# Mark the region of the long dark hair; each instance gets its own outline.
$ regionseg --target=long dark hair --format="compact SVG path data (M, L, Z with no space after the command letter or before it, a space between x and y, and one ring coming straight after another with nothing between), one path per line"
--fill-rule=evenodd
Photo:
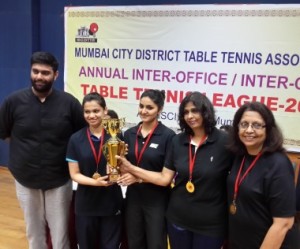
M190 135L194 135L193 131L188 125L184 119L184 110L187 104L187 103L192 102L195 106L197 110L202 115L205 133L207 134L211 134L213 129L216 125L215 112L213 105L207 97L199 92L192 92L186 96L182 101L179 107L179 125L181 130Z
M266 138L264 142L262 151L263 153L270 152L280 151L284 151L283 144L283 137L282 133L280 129L276 123L274 116L271 110L265 105L259 102L249 102L251 103L246 103L239 108L236 112L234 116L232 128L230 132L230 141L228 146L230 150L237 154L243 155L247 153L246 147L244 145L241 141L239 137L239 124L244 112L249 111L253 111L259 113L265 122Z

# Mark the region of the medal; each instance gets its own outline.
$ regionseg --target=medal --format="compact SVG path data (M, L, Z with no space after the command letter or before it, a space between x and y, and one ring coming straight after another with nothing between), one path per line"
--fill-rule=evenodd
M193 193L195 190L194 184L190 181L188 181L186 185L186 188L189 193Z
M171 188L174 188L176 183L176 178L178 174L178 172L176 172L176 174L174 176L170 185Z
M241 173L245 163L245 155L243 158L239 169L234 183L234 187L233 200L229 207L229 210L230 214L235 215L237 211L236 201L238 194L239 188L242 182L252 169L255 165L256 161L259 159L262 154L263 153L259 152L248 168L242 176L241 177Z
M232 215L236 214L237 210L237 208L235 202L233 202L230 204L229 211Z
M92 177L92 178L96 180L102 176L97 172L95 172Z
M89 128L87 128L87 137L89 141L92 152L95 160L96 166L96 171L92 176L93 179L97 180L97 179L102 176L98 173L98 168L102 153L103 144L104 140L104 129L102 129L101 136L101 142L100 142L98 154L97 155L96 150L91 138L91 134L90 133Z
M192 138L190 135L189 152L189 180L186 184L186 189L189 193L193 193L195 191L195 187L193 183L192 182L192 175L195 163L196 156L198 148L206 141L207 137L208 136L203 136L200 141L197 147L196 148L194 155L192 155L192 148L191 141L192 143Z

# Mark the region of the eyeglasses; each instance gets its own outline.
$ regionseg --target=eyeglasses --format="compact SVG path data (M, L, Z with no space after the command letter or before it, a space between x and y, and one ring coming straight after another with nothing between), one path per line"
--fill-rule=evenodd
M254 122L255 123L242 122L240 123L239 124L239 128L243 130L244 130L248 129L249 125L253 130L260 130L266 127L267 126L260 123Z

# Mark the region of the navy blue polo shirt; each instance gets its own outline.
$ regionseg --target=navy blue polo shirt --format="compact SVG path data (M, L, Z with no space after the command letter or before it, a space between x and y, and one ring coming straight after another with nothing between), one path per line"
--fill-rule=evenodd
M151 138L143 154L140 162L138 166L144 169L157 172L161 172L164 165L166 155L171 143L171 141L175 134L175 132L159 122L157 127L153 133ZM149 205L166 205L167 198L169 193L169 188L148 183L144 183L140 184L139 183L128 186L126 196L126 198L132 202L137 202ZM137 165L137 160L135 154L135 143L137 137L138 143L138 151L140 152L147 138L148 137L143 138L142 134L137 134L140 124L125 131L124 136L124 140L127 145L128 143L128 153L126 157L133 165Z
M192 181L195 187L195 192L189 193L186 189L186 184L189 179L189 147L190 139L188 134L181 133L174 137L171 148L166 160L165 167L178 173L175 182L175 187L172 189L167 214L167 219L172 223L178 226L200 234L215 237L222 237L226 235L227 229L227 209L226 186L226 179L232 163L233 155L226 149L226 145L228 137L226 133L215 128L208 137L205 143L200 146L197 151L192 177ZM195 151L194 145L192 150Z
M122 194L120 186L116 184L106 187L97 187L78 184L75 201L75 212L77 215L96 216L105 216L114 215L120 212L122 208L123 200ZM83 175L90 177L94 174L97 168L95 160L87 135L87 126L71 136L68 146L66 159L70 161L74 161L78 162L80 171ZM106 169L107 161L102 150L102 153L98 168L98 173L103 176L107 174ZM97 154L98 152L102 137L98 140L93 137L93 141ZM111 137L105 133L103 144Z

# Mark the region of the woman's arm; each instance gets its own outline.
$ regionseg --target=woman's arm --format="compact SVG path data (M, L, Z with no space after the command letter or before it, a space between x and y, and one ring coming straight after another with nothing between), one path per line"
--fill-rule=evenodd
M288 231L293 225L294 221L294 217L282 218L277 218L273 217L273 223L269 229L266 235L260 248L261 249L279 249L281 246Z
M131 164L126 158L118 156L116 156L120 163L121 171L124 172L128 172L135 176L139 180L144 182L148 182L153 184L162 186L166 186L170 184L175 174L175 172L165 167L163 169L161 172L157 172L146 170ZM121 176L118 182L120 184L122 184L122 178Z
M69 172L72 179L74 181L82 185L99 186L110 186L111 184L107 182L107 180L108 176L104 176L97 178L99 179L94 179L90 177L88 177L80 173L80 171L79 166L77 162L68 162L69 168Z

